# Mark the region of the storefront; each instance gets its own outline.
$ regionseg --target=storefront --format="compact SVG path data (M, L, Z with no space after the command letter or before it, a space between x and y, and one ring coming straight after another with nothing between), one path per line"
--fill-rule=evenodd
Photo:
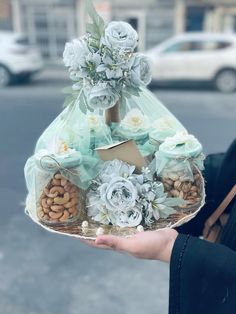
M26 33L32 43L37 43L41 50L43 56L52 60L61 55L66 41L71 37L75 36L76 32L75 13L73 1L57 1L31 0L13 0L13 8L15 16L15 30Z
M236 32L236 1L232 0L192 0L177 0L177 5L179 9L180 14L176 17L180 26L178 30L179 32L188 31L195 31L218 32L223 32L232 33Z
M45 59L54 61L61 57L64 48L65 42L84 33L86 21L85 8L85 0L11 0L13 16L13 29L18 32L23 32L27 34L31 42L37 43ZM136 29L139 35L139 41L138 50L143 51L171 36L175 33L175 0L146 0L145 2L141 0L93 0L94 3L100 15L108 22L112 19L127 21Z

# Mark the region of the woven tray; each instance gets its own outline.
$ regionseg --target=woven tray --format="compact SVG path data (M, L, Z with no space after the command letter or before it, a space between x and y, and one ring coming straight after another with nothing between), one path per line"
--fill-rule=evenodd
M104 234L110 234L118 236L127 237L134 235L138 232L137 228L123 228L111 225L104 225L95 222L90 219L83 213L77 221L67 224L53 225L49 225L41 222L33 218L30 213L26 212L34 222L38 224L45 229L51 232L73 237L78 238L86 239L95 240L97 236L97 231L99 227L102 227L104 231ZM204 187L203 186L202 200L200 203L195 205L190 208L179 210L174 214L165 219L160 219L154 222L151 227L144 226L144 230L155 230L167 227L174 228L182 225L186 223L195 217L204 205L205 199ZM82 224L84 220L88 221L88 227L83 229Z
M103 228L104 234L110 234L118 236L127 237L131 236L139 232L136 227L131 228L126 227L122 228L117 226L111 225L104 225L94 221L87 216L85 207L84 209L83 207L77 220L73 222L62 224L63 223L57 224L47 224L39 220L26 210L26 214L36 223L48 231L72 237L92 240L96 240L98 228ZM205 203L205 187L204 180L200 171L195 167L195 171L200 174L201 182L201 201L195 204L190 207L182 209L178 208L176 213L171 215L165 219L160 219L152 224L150 227L143 225L144 230L156 230L167 227L174 228L182 225L188 222L195 217L204 205ZM88 227L84 228L81 226L84 221L88 221Z

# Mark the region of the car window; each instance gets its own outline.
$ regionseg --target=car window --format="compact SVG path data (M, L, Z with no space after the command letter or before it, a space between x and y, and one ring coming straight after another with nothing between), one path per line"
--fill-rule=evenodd
M183 42L179 42L172 44L166 48L161 52L165 53L168 53L181 52L190 50L190 42L184 41Z
M227 41L221 40L223 41L216 40L213 40L209 41L205 41L202 43L203 49L204 50L218 50L227 48L231 46L233 44L229 41Z
M181 52L208 51L212 51L217 50L224 49L231 46L233 44L229 41L227 41L221 40L223 41L211 40L202 40L204 41L198 40L194 40L190 41L184 41L178 42L169 46L162 51L162 53L170 53Z
M29 45L29 39L25 36L24 36L17 38L15 41L15 43L22 45Z

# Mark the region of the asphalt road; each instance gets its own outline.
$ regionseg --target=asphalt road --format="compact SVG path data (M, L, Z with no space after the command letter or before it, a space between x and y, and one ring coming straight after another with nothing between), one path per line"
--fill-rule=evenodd
M106 251L92 249L85 246L77 240L49 233L32 223L23 213L26 192L23 173L23 169L26 159L32 154L36 140L42 132L60 111L64 96L60 92L62 86L70 84L65 80L64 72L54 70L46 72L36 79L29 85L13 86L0 91L0 186L1 212L0 225L0 314L100 314L104 313L123 314L168 314L168 281L169 271L167 265L156 261L141 261L125 256ZM203 144L206 153L225 150L236 135L236 94L226 95L213 91L161 89L154 92L158 97Z

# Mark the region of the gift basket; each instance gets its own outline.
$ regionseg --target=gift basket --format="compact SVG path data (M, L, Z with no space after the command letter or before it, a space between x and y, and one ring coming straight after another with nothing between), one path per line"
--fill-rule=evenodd
M105 233L126 236L145 230L154 230L168 226L173 227L183 224L193 218L205 203L204 181L201 172L203 168L203 159L202 146L146 87L151 80L151 64L145 55L134 52L138 41L137 32L126 22L110 22L107 26L96 12L91 2L87 0L87 10L91 20L83 37L66 44L63 58L73 84L64 90L67 95L64 109L39 138L33 155L27 161L25 168L25 175L28 192L26 203L26 213L37 223L47 230L81 238L95 239L97 235Z

